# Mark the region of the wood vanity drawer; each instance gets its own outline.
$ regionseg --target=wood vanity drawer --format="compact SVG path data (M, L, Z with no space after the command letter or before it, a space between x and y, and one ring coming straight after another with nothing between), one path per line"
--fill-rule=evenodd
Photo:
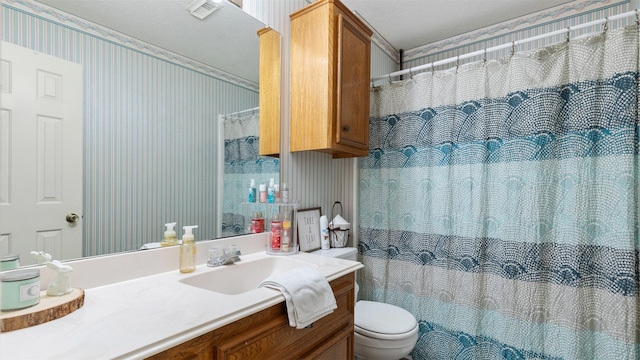
M286 307L284 302L271 307L165 351L152 357L152 359L226 359L230 360L259 359L340 359L353 357L354 305L354 274L352 273L330 282L338 307L333 313L318 320L310 328L296 329L289 325Z

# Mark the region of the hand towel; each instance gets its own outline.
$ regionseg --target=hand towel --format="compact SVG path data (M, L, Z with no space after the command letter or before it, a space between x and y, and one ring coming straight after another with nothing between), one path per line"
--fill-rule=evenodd
M271 276L264 280L259 287L267 287L281 291L285 298L290 326L300 329L305 328L320 318L333 312L337 307L335 297L329 284L324 275L318 270L308 267L301 267L282 273Z

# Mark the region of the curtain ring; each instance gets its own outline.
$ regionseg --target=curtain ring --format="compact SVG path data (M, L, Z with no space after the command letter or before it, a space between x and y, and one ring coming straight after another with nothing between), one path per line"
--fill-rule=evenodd
M412 68L410 68L409 71L409 75L410 79L413 79Z
M487 61L487 52L486 48L484 48L483 57L483 62L486 63Z
M608 29L608 17L605 17L605 21L603 25L602 31L606 32Z
M459 54L456 59L456 71L458 70L459 66L459 56L460 58Z
M567 27L567 31L566 42L570 42L570 37L571 31L570 27Z
M391 84L392 83L391 74L390 72L388 75L389 84Z
M514 56L515 52L515 41L512 41L511 54L511 56Z
M371 81L371 88L375 88L374 82L375 84L375 82L372 78Z
M434 75L435 71L434 66L434 62L431 63L431 68L432 76Z
M638 26L640 26L640 14L638 13L638 9L635 10L636 24Z

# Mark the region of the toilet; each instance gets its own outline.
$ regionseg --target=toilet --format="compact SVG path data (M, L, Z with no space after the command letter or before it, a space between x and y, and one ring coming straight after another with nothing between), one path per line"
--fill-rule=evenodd
M381 360L398 360L412 352L418 338L418 324L414 316L406 310L394 305L378 302L362 300L355 304L354 316L355 338L354 346L356 359ZM357 261L357 248L333 248L325 250L318 250L311 253L324 256ZM357 297L358 286L356 283L356 299Z

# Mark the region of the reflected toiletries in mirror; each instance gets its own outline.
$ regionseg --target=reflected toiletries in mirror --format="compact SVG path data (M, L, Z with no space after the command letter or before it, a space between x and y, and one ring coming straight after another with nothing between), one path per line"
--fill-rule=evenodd
M3 202L11 205L20 199L11 192L20 188L24 198L39 205L20 215L18 207L2 206L0 217L0 254L20 253L21 266L36 263L28 254L31 250L46 251L59 260L137 250L147 243L161 241L165 223L177 222L176 231L180 239L183 225L198 225L194 238L201 240L242 233L236 230L238 219L229 222L229 231L223 232L223 218L240 214L234 207L246 200L250 179L265 181L279 173L278 162L271 159L238 157L247 165L239 171L237 162L225 163L225 136L221 132L223 116L253 109L258 106L258 30L265 26L229 2L203 20L193 17L182 2L162 2L163 6L149 6L153 1L116 2L109 0L76 1L70 0L25 0L2 4L4 41L29 50L32 56L49 56L59 59L71 69L67 78L55 69L38 75L43 84L71 84L74 68L81 67L80 83L64 92L62 99L74 99L81 115L78 127L68 126L64 115L36 115L40 125L32 130L49 150L11 156L8 160L12 167L2 175L9 180L2 189ZM79 133L78 149L64 150L60 146L67 145L67 131ZM12 131L1 139L6 144L24 143L24 136ZM65 187L81 190L79 200L70 201ZM246 164L258 164L270 174L263 178ZM56 87L43 87L45 96L55 103ZM14 177L19 164L36 174ZM232 141L254 141L251 134L236 134ZM65 185L65 177L81 168L71 185ZM1 55L10 56L3 41ZM238 199L233 198L231 188L236 189ZM170 22L151 20L171 18Z

